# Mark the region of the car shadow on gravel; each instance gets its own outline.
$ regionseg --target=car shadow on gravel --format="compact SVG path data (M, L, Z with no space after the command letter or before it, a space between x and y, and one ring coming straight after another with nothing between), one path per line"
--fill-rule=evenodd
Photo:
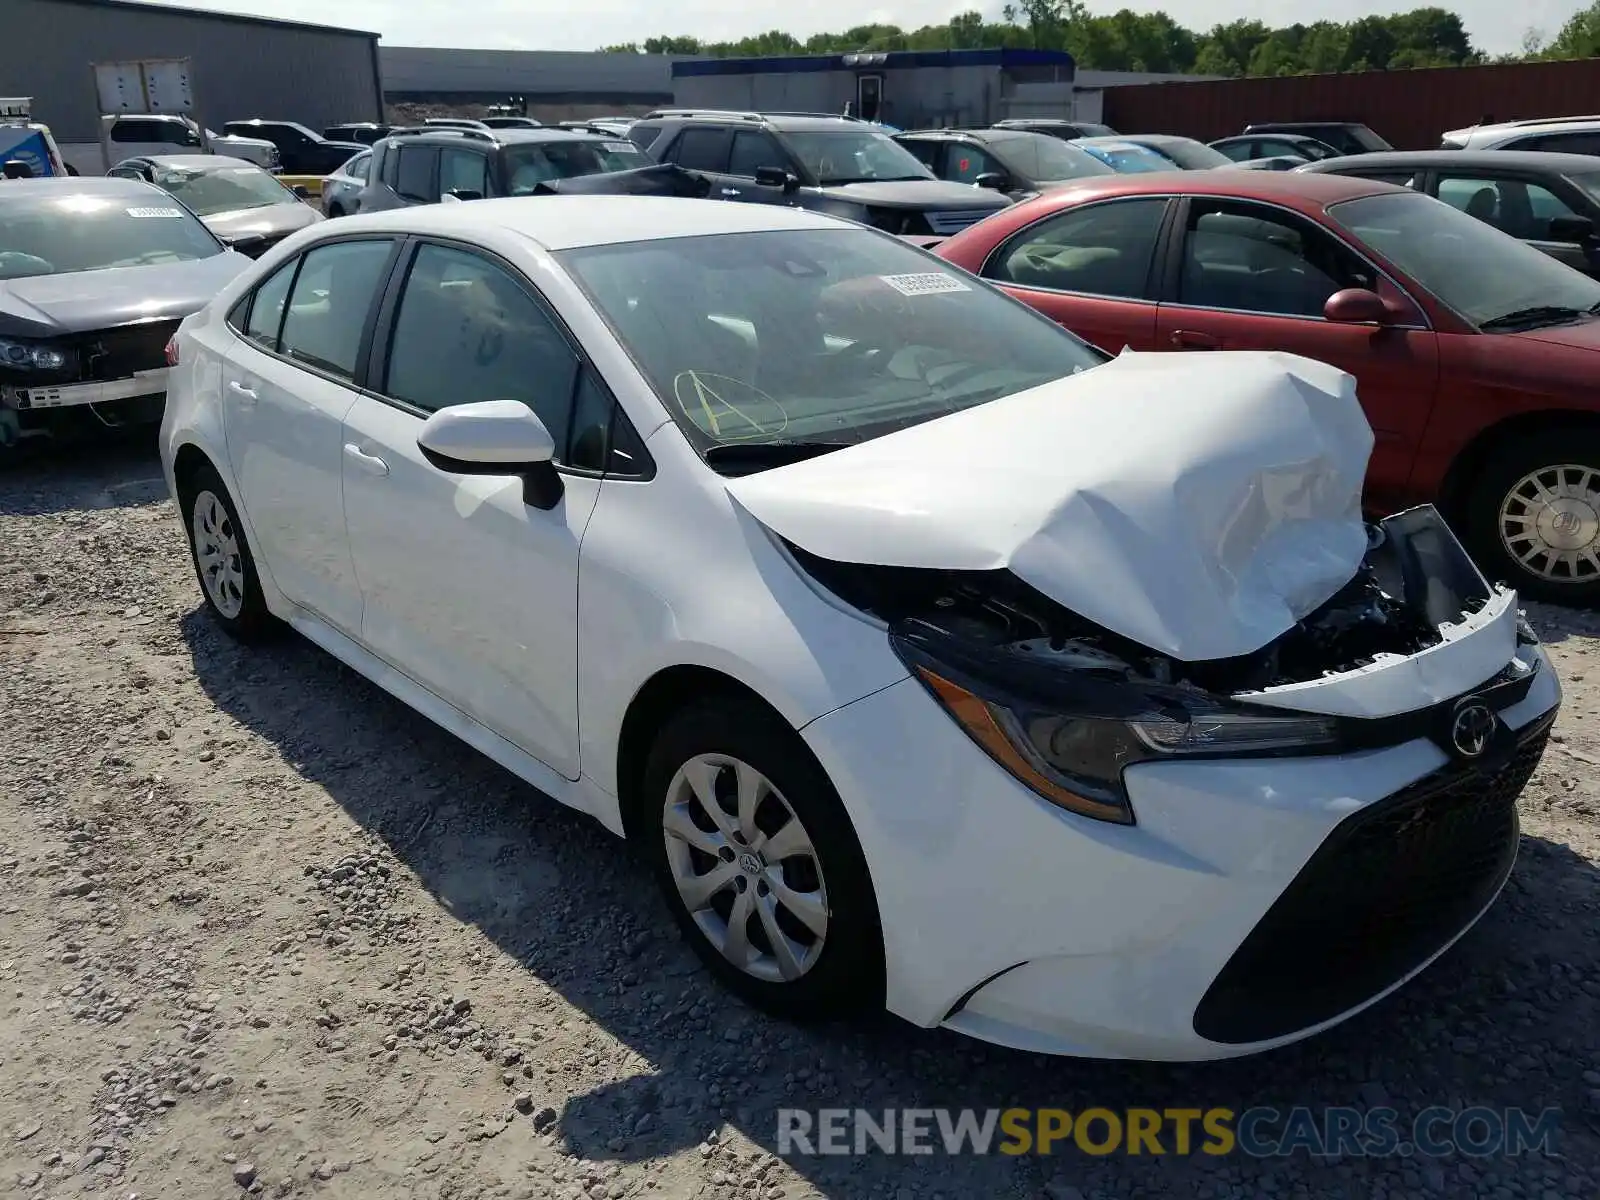
M0 453L0 516L36 516L69 511L104 510L147 504L166 497L166 488L154 436L149 430L134 434L110 435L87 442Z
M598 1025L654 1065L654 1072L612 1082L569 1100L557 1114L557 1130L572 1151L587 1158L633 1162L692 1148L725 1120L767 1151L777 1153L778 1109L1049 1106L1071 1110L1326 1105L1393 1106L1404 1116L1431 1105L1564 1109L1563 1160L1479 1161L1149 1156L1096 1158L1071 1150L1057 1156L789 1157L787 1161L827 1195L863 1196L886 1184L951 1196L1116 1194L1370 1196L1378 1193L1495 1194L1495 1169L1535 1195L1600 1195L1600 1140L1583 1115L1591 1100L1581 1074L1600 1057L1600 976L1594 928L1600 905L1600 871L1565 846L1529 837L1509 889L1476 931L1402 992L1323 1036L1277 1052L1219 1064L1157 1065L1065 1060L1005 1051L881 1016L845 1026L799 1029L749 1010L712 983L677 934L648 873L601 827L542 796L308 643L291 636L262 649L229 642L197 609L181 622L198 680L217 706L273 745L300 776L323 787L358 823L385 843L445 910L478 930Z

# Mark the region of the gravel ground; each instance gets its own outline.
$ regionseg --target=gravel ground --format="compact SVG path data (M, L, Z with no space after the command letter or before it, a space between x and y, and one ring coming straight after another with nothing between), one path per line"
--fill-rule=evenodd
M746 1010L708 982L673 929L646 876L600 828L555 806L306 643L291 638L265 651L236 648L204 619L178 523L149 451L131 447L10 469L0 485L0 1196L166 1198L321 1194L368 1197L974 1197L1389 1197L1445 1195L1581 1198L1600 1196L1600 618L1548 609L1532 612L1568 688L1556 741L1523 798L1524 850L1508 892L1474 933L1403 993L1313 1042L1241 1062L1183 1067L1090 1063L1011 1054L882 1018L843 1028L795 1029ZM1153 1157L776 1158L776 1108L1014 1105L1085 1108L1333 1105L1561 1107L1560 1156L1506 1159Z

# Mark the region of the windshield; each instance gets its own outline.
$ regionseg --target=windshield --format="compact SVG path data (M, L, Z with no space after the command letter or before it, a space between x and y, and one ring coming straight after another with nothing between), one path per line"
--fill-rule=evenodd
M0 280L112 268L196 260L223 253L222 245L191 213L157 193L130 192L118 195L62 195L22 198L8 195L0 200Z
M989 147L1013 174L1022 179L1038 182L1057 181L1116 173L1110 165L1072 144L1044 134L1031 133L994 140Z
M1587 197L1596 204L1600 206L1600 172L1571 175L1567 176L1570 182L1582 190Z
M281 204L299 204L299 199L269 174L255 167L200 169L157 167L152 171L152 181L184 202L193 212L203 217L225 212L258 208Z
M1220 152L1199 142L1186 139L1175 138L1160 140L1149 148L1187 170L1204 170L1228 165L1232 160Z
M1328 215L1361 240L1369 244L1445 304L1479 327L1528 311L1583 314L1600 303L1600 282L1440 201L1415 193L1375 195L1331 205Z
M543 183L565 178L627 170L648 166L652 161L632 142L620 138L614 141L558 141L508 146L505 150L506 175L511 196L531 195Z
M1030 309L901 241L864 229L844 228L703 236L583 248L558 255L595 303L687 437L701 450L858 442L1030 388L1097 365L1106 357Z
M935 178L915 157L884 133L869 129L851 128L836 130L784 131L784 140L809 174L822 186L871 181L927 179Z
M1168 171L1174 169L1174 162L1141 145L1123 142L1105 143L1092 143L1080 141L1075 144L1121 173L1138 173Z

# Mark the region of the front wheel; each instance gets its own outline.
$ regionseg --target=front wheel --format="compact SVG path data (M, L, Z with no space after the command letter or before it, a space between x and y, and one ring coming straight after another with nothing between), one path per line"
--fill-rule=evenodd
M1467 535L1488 575L1506 580L1528 598L1587 607L1600 602L1600 431L1585 429L1546 430L1514 441L1494 453L1481 472L1467 503Z
M653 745L643 781L646 818L637 823L668 905L697 954L726 986L754 1006L790 1020L829 1019L883 1003L883 966L878 911L865 860L845 810L826 776L792 729L774 716L721 699L690 708L669 722Z

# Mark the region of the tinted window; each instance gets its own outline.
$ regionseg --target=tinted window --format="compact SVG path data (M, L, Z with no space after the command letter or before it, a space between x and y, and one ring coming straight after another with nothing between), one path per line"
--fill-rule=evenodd
M438 158L438 150L432 147L406 146L397 151L398 163L394 188L397 194L405 199L423 203L436 201L439 195L435 182L435 170Z
M1440 178L1438 190L1440 200L1514 237L1526 240L1550 240L1550 224L1552 219L1579 215L1546 187L1536 183L1517 180L1484 178L1461 175Z
M659 122L640 121L633 124L627 131L627 137L642 149L649 150L660 133L663 125Z
M1193 306L1293 316L1320 317L1327 299L1338 290L1354 287L1372 287L1376 282L1367 267L1348 250L1314 226L1268 208L1250 204L1198 200L1191 203L1184 247L1178 302Z
M286 300L299 260L295 259L284 265L257 288L248 307L249 315L241 331L245 337L263 348L276 351Z
M1600 131L1590 132L1576 132L1538 135L1534 137L1514 140L1506 144L1503 148L1600 155Z
M689 128L682 131L673 148L672 160L686 169L711 171L722 171L726 168L728 148L726 131L714 128Z
M305 254L283 323L281 350L293 358L349 380L354 374L364 327L391 251L391 242L370 240L324 245Z
M848 227L679 238L576 249L558 255L588 293L685 435L700 449L774 440L860 441L1034 387L1104 362L1103 357L1058 326L993 289L974 284L912 246L869 230Z
M936 169L936 162L939 152L940 143L936 141L917 139L904 139L899 143L920 162L926 167L932 170Z
M121 118L113 123L109 139L114 143L156 143L166 145L190 147L202 145L198 132L177 121L160 121L132 118Z
M1230 160L1238 162L1245 161L1258 156L1255 152L1255 143L1247 141L1235 141L1218 145L1213 147Z
M464 149L446 148L441 151L439 192L443 195L453 192L471 192L483 197L489 194L487 171L488 163L486 156L478 152Z
M753 178L758 168L767 167L789 170L787 158L771 137L764 133L740 130L734 134L728 172L737 176Z
M1330 207L1328 214L1465 318L1478 325L1530 307L1549 306L1585 311L1600 303L1600 283L1523 242L1502 235L1456 209L1423 196L1390 194L1343 202Z
M528 404L547 426L557 447L565 446L578 361L571 347L543 307L504 269L472 253L434 245L420 247L405 284L391 339L385 392L429 413L450 405L511 398Z
M88 193L76 195L53 191L40 196L22 194L23 186L8 188L0 205L0 280L121 267L165 264L206 258L222 252L222 247L200 221L173 199L155 188L130 188L115 195Z
M1147 297L1148 274L1167 201L1157 198L1143 198L1092 205L1057 214L1026 230L1002 247L985 274L997 279L1028 286L1117 297L1142 298Z
M973 184L982 174L1006 174L1005 168L988 152L976 146L963 143L952 143L948 146L939 175L943 178L955 182Z
M578 382L571 420L570 445L563 455L566 465L587 470L604 471L613 475L640 477L649 472L649 459L633 426L592 368L584 367Z

